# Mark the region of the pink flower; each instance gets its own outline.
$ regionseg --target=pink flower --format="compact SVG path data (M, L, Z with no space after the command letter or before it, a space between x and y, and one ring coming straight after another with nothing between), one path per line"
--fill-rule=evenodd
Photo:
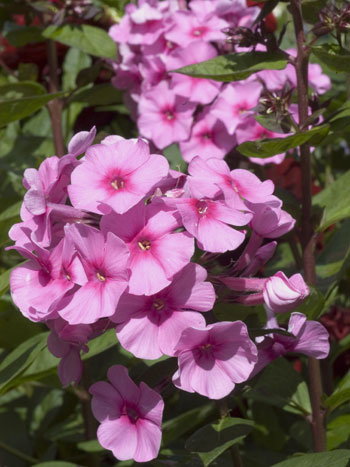
M78 384L82 376L83 368L80 352L82 350L89 351L86 345L93 331L91 325L78 325L72 326L60 318L48 322L48 326L52 329L48 337L47 343L49 351L56 357L61 359L58 368L58 375L63 386L66 387L71 383Z
M187 232L173 232L181 226L180 216L173 210L169 210L162 202L146 206L143 201L123 215L112 213L102 217L101 224L101 230L105 232L113 232L120 238L126 242L130 252L130 259L127 266L131 271L129 283L129 293L137 295L153 295L170 284L175 274L188 264L194 252L194 241Z
M145 93L141 96L139 104L139 110L138 127L141 134L147 138L152 140L157 147L162 149L173 143L188 139L191 130L192 122L192 114L197 104L188 102L188 100L175 95L173 91L169 89L167 82L162 82Z
M221 93L212 108L211 113L225 124L227 130L230 134L234 133L238 125L242 124L252 113L250 110L255 107L258 103L262 89L261 83L255 82L248 82L246 83L235 83L227 85Z
M190 175L189 180L191 190L196 197L201 197L206 196L212 198L223 192L227 203L234 208L244 210L248 209L242 200L246 200L252 203L262 203L269 200L274 188L274 184L269 180L262 182L252 173L247 170L237 169L231 171L225 161L216 159L208 159L206 162L199 157L195 157L190 163L188 170Z
M53 315L59 302L68 291L73 288L75 283L82 285L86 282L86 277L80 261L75 254L71 242L67 239L63 239L51 252L41 248L37 245L33 245L36 251L37 256L24 248L20 247L13 247L29 260L12 271L10 277L10 283L12 298L24 316L33 321L42 321L47 319Z
M222 200L217 200L206 198L179 198L175 203L182 218L183 224L187 231L197 239L198 246L203 250L210 252L218 252L223 253L230 250L235 250L245 240L245 232L234 229L229 225L240 226L246 225L250 220L252 216L233 208L228 207Z
M82 224L74 224L66 228L66 236L73 242L83 264L88 281L72 295L69 300L62 303L58 310L59 315L71 324L88 324L96 322L100 318L113 315L120 297L128 285L128 275L127 266L129 255L128 249L123 241L110 232L106 233L106 240L103 234L96 229Z
M71 178L72 182L68 189L71 202L76 208L88 210L97 213L109 212L110 208L119 213L124 213L145 197L160 180L168 175L169 165L165 158L159 155L150 155L148 144L142 140L126 140L122 139L114 144L104 144L96 145L88 149L84 160L73 172Z
M258 204L248 203L248 207L252 210L254 214L251 223L251 227L260 237L267 238L277 238L285 234L293 229L295 224L295 219L287 212L281 209L281 201L277 198L271 195L271 200L263 204Z
M196 103L205 104L212 102L217 95L222 84L212 80L197 78L176 73L171 73L172 81L171 87L174 93L187 98L191 101ZM211 59L217 55L216 49L208 43L201 41L194 41L188 45L185 49L178 48L172 55L170 55L166 62L168 70L175 70L182 67Z
M240 383L246 381L252 371L257 360L257 349L249 337L246 325L240 321L234 322L221 322L210 325L205 328L187 328L182 334L176 349L178 356L179 368L173 377L173 381L176 386L188 392L196 392L212 399L219 399L228 395L234 388L236 383Z
M287 331L295 337L291 337L276 333L272 333L259 340L258 349L258 360L252 376L260 372L264 367L277 358L284 355L289 352L296 352L319 359L327 358L330 348L329 339L329 335L326 329L321 323L314 321L308 321L305 315L296 312L291 314ZM277 321L274 317L269 317L266 329L281 329Z
M309 289L306 283L305 283L301 274L295 274L288 279L282 271L277 271L272 277L268 278L264 286L263 295L264 301L267 307L275 313L282 313L290 311L299 306L304 299L309 295Z
M207 42L225 40L225 36L222 29L228 26L227 22L213 15L203 17L199 17L191 12L182 10L177 12L173 15L174 25L165 35L167 39L183 47L185 47L192 42L196 40L203 40Z
M180 150L183 157L186 162L190 162L196 155L205 160L211 158L217 158L221 159L225 157L228 152L232 149L235 144L235 138L227 133L226 129L222 122L220 121L207 111L205 111L199 116L197 121L192 128L191 136L189 140L180 142Z
M104 448L112 451L114 456L120 460L133 459L137 462L147 462L157 457L161 440L161 425L164 403L161 396L142 382L139 387L130 379L126 368L120 365L114 365L108 371L108 378L110 382L97 382L90 387L89 391L92 395L92 410L94 415L100 423L97 433L98 441Z
M245 122L238 127L236 131L236 136L238 144L242 144L246 141L253 141L261 139L276 138L282 138L289 135L286 133L276 133L266 129L262 126L253 118L247 118ZM281 153L270 157L264 158L254 157L250 157L249 160L259 165L265 165L270 163L279 164L283 161L285 157L285 153Z
M205 281L207 275L205 269L193 263L189 264L176 274L170 285L153 296L137 296L129 294L124 294L118 304L115 315L110 319L118 324L117 329L118 340L124 348L131 352L138 358L153 359L159 358L164 354L173 356L175 347L183 330L189 327L205 326L205 320L199 312L208 311L212 309L215 299L215 292L211 283Z

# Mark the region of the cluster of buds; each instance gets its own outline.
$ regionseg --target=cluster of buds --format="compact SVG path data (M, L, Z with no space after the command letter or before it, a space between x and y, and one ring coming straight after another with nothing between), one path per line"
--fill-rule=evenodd
M333 4L328 5L321 11L319 16L320 20L314 27L312 31L317 36L322 36L330 33L334 31L338 34L343 33L348 33L350 30L350 4L348 2L340 8Z

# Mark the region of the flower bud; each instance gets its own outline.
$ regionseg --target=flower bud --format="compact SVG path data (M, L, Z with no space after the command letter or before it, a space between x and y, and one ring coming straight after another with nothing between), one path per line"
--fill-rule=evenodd
M269 309L276 313L282 313L291 311L301 304L301 303L309 294L309 289L303 278L300 274L295 274L288 279L282 271L278 271L275 275L271 277L266 281L263 292L264 302Z

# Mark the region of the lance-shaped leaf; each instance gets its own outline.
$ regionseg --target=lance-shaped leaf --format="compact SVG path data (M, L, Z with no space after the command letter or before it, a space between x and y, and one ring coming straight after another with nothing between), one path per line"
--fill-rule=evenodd
M251 431L254 425L252 420L231 417L227 417L217 421L216 423L209 424L201 428L192 435L186 442L186 449L192 452L197 452L201 458L205 467L212 463L219 456L233 445L244 439Z
M349 201L350 197L350 170L341 176L333 183L313 197L313 205L324 208L322 218L318 230L322 231L334 223L346 218L350 216L350 205Z
M312 145L319 144L325 137L331 128L327 125L322 125L305 132L301 132L282 138L271 138L245 142L238 146L237 149L240 153L246 156L251 157L267 158L277 154L281 154L291 149L293 149L303 144L308 143Z
M275 464L271 467L347 467L350 459L350 450L340 449L342 450L335 450L331 452L313 453L312 454L296 455L293 457L277 464Z
M338 46L334 45L323 45L321 46L313 46L312 49L313 54L321 61L331 69L337 72L349 72L350 68L350 53L346 50Z
M249 52L237 53L220 56L214 58L197 64L189 65L173 71L174 72L183 74L198 78L203 78L226 82L237 81L245 79L252 74L265 69L274 69L279 70L284 69L287 65L287 55L278 51L273 53L267 52Z
M48 38L72 47L76 47L81 50L92 55L105 58L116 59L117 48L115 43L104 30L93 26L83 24L81 25L65 24L67 25L58 26L52 25L46 28L42 33L44 37Z

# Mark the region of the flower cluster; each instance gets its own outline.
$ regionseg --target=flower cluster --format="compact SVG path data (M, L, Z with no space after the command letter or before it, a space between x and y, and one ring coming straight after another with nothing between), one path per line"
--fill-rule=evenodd
M266 279L252 278L275 252L276 239L293 228L294 220L282 207L282 202L273 194L274 186L270 180L262 182L254 174L242 169L231 170L223 160L194 157L189 165L189 175L170 170L165 156L150 153L149 144L143 139L127 139L113 135L94 145L95 128L88 132L81 132L74 136L68 147L69 153L59 159L55 156L45 160L38 169L27 169L24 174L25 196L21 211L22 222L13 226L10 232L16 250L28 260L12 271L10 281L12 297L22 314L33 321L46 323L51 331L48 340L49 350L60 359L59 376L63 384L78 383L82 374L81 352L88 352L88 341L114 327L120 344L138 358L157 359L163 355L178 358L178 369L173 376L173 385L185 391L198 393L212 399L222 398L270 361L291 350L322 358L328 354L327 333L320 324L307 321L302 314L293 315L289 326L290 338L271 333L258 346L250 339L247 327L242 321L225 321L207 324L205 313L211 311L224 282L237 303L264 303L269 314L291 311L308 295L308 289L299 273L288 279L281 271ZM147 461L156 457L160 446L163 402L159 393L142 383L137 387L129 377L126 368L116 365L107 372L110 383L98 382L91 387L93 413L101 423L98 432L99 441L118 458ZM203 251L202 264L206 265L205 258L237 250L249 235L249 240L229 273L208 277L207 269L193 261L195 245Z
M224 32L230 27L250 28L260 9L252 7L247 8L243 0L191 0L188 7L181 1L139 1L138 6L134 4L127 5L125 14L119 23L110 28L109 34L118 45L119 61L113 64L115 75L112 81L117 88L127 90L126 102L137 122L139 133L154 143L161 150L175 142L179 144L181 153L186 162L190 162L194 157L223 159L237 144L262 138L281 137L284 133L275 133L261 126L254 118L254 109L262 102L266 103L270 99L280 102L285 91L296 88L296 78L294 66L290 64L282 71L269 70L254 74L247 81L225 84L211 80L192 77L171 72L185 66L211 59L230 50ZM320 94L330 88L330 80L316 63L309 66L309 85ZM253 162L261 164L282 162L284 153L267 159L252 158ZM296 118L296 109L289 99L286 113ZM295 51L289 50L290 57L295 56ZM264 51L264 46L258 46Z

